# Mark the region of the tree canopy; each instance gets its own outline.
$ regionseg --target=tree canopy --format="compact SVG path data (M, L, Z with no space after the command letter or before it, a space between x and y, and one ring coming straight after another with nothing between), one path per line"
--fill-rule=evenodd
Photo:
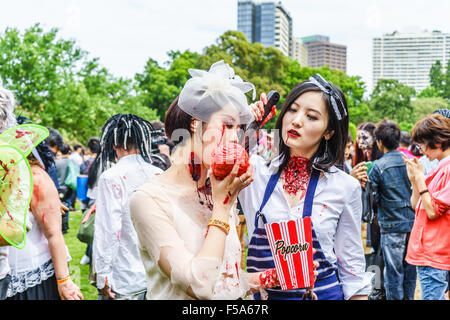
M360 76L349 76L343 72L326 67L314 68L302 66L273 47L265 47L259 43L249 43L242 32L228 30L200 53L185 51L168 51L167 61L162 64L149 57L142 71L136 73L132 79L116 77L102 66L99 59L90 57L89 53L78 47L75 40L60 39L56 27L46 31L37 23L22 33L14 28L7 28L0 36L0 78L5 86L14 92L17 101L16 114L24 115L38 123L58 129L66 139L84 143L92 136L98 136L103 125L109 117L117 113L134 113L149 120L158 119L163 120L169 106L179 94L184 84L190 77L188 69L192 68L208 70L213 63L222 60L229 64L241 78L255 84L258 100L261 93L276 90L282 95L278 106L279 110L289 92L299 83L318 73L341 88L346 96L352 128L364 121L377 121L386 117L401 123L404 128L410 127L422 116L437 106L444 107L450 100L450 61L445 73L439 60L430 70L430 86L421 92L415 101L415 90L393 80L381 79L369 98L365 98L366 86ZM267 128L274 128L275 118L268 123ZM251 103L251 93L247 93Z

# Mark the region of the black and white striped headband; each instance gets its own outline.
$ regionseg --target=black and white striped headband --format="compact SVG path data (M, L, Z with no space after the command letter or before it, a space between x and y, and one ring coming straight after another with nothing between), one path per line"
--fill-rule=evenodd
M347 111L341 98L339 94L333 87L330 82L326 81L320 74L315 74L307 80L317 86L321 91L327 94L330 98L333 108L338 120L342 120L343 116L341 115L347 116Z

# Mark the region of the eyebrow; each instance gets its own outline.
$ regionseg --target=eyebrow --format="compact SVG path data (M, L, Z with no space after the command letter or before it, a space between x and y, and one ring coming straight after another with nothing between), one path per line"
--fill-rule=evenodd
M308 111L312 111L318 113L320 115L322 115L321 112L314 108L308 107L306 107L307 112ZM300 105L294 101L293 104L294 104L300 108Z
M238 121L232 116L230 115L223 115L222 121L223 119L223 121L228 120L234 122Z

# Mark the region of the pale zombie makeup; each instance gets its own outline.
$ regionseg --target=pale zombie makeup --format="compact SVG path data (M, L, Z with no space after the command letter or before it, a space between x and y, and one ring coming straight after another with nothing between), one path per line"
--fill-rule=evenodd
M326 133L328 125L328 114L325 103L322 96L322 92L315 92L311 91L304 93L297 98L288 109L285 114L282 121L282 138L284 142L291 150L291 156L296 155L310 158L316 151L319 146L322 139Z
M368 132L364 130L359 130L357 133L357 143L359 148L363 150L367 150L372 148L374 140L373 139L372 135Z
M232 113L221 110L212 116L203 133L202 142L203 140L202 147L203 163L208 169L212 161L212 153L218 145L230 143L238 143L238 136L240 128L237 120L237 114Z

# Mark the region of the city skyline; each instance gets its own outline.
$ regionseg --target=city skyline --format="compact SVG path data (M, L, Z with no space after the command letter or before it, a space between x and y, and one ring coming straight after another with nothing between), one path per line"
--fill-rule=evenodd
M2 4L3 15L0 24L0 31L4 31L6 27L15 27L23 31L39 21L46 31L56 26L60 29L59 36L66 39L73 38L81 48L89 52L91 57L99 57L101 63L115 75L130 78L136 73L143 71L146 62L150 57L162 64L168 60L167 51L172 50L188 50L199 52L205 47L215 43L216 39L227 30L237 30L237 0L193 0L188 3L180 0L158 1L131 0L126 2L120 1L98 1L76 0L67 1L43 0L39 1L18 0ZM282 4L293 18L293 37L300 37L317 34L329 36L330 42L347 45L347 75L359 75L366 84L368 94L372 89L372 39L387 33L408 31L439 30L444 33L450 32L450 22L447 15L450 10L450 1L442 0L399 0L395 1L381 0L356 1L352 0L343 0L338 3L333 0L324 0L319 3L294 0L282 0Z
M415 89L417 93L429 86L429 73L432 66L439 59L445 68L450 58L450 33L443 33L435 31L433 32L409 33L408 34L396 32L379 37L373 38L373 82L375 83L380 79L394 79Z

